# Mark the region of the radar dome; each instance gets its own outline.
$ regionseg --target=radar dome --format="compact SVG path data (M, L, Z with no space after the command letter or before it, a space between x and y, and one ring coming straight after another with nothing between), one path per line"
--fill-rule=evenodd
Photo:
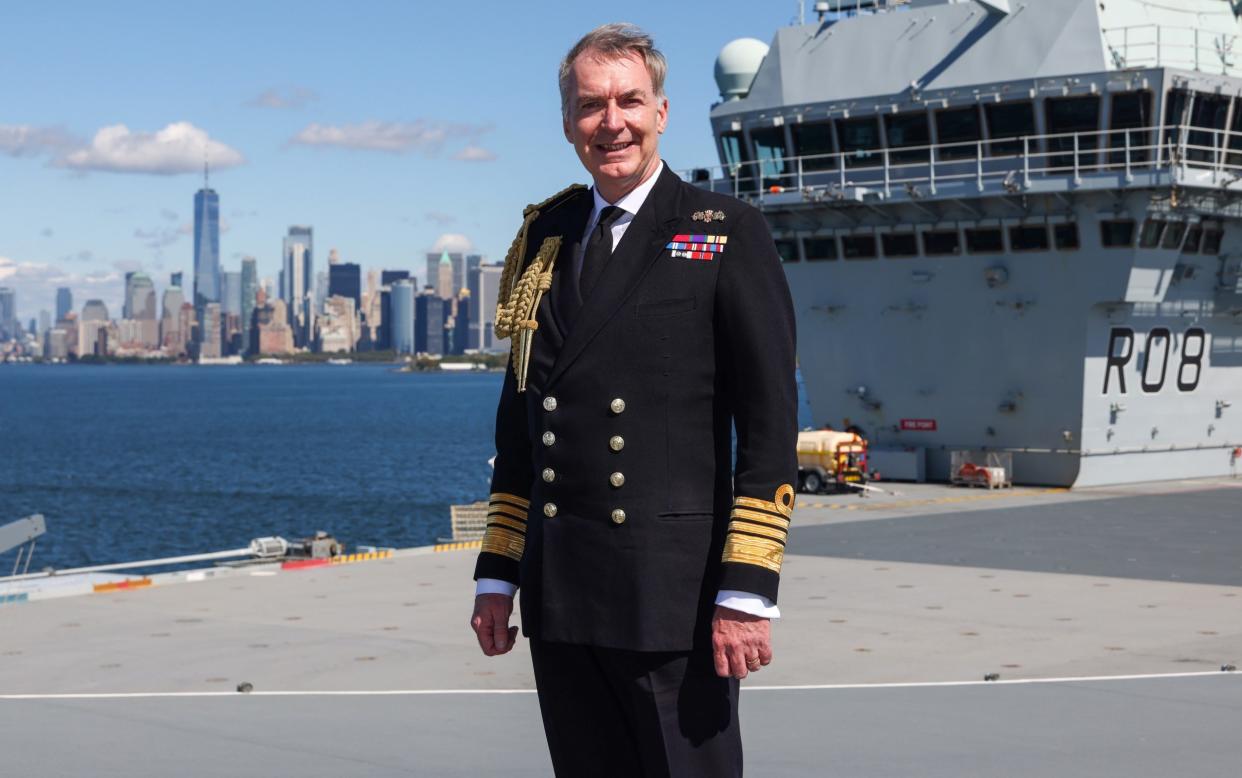
M738 99L747 95L754 78L769 50L768 45L754 38L741 38L726 44L719 53L715 65L715 77L722 99L727 100Z

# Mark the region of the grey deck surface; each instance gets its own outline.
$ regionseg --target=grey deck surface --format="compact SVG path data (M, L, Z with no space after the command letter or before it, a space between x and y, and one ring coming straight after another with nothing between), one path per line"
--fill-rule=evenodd
M748 776L836 776L960 778L967 776L1055 777L1122 776L1155 778L1236 775L1239 762L1238 723L1242 721L1242 676L1024 685L745 692L742 707ZM0 700L0 729L6 775L247 777L292 776L544 776L550 774L534 694L512 695L411 697L276 697L15 702Z
M789 546L798 553L851 558L1028 571L1242 586L1242 489L1222 488L1213 490L1163 495L1143 495L1063 504L984 509L964 512L795 528Z
M1242 757L1242 675L1217 672L1226 662L1242 666L1242 604L1237 481L1222 480L1107 490L986 492L903 486L904 496L808 498L800 503L782 581L782 619L774 625L775 663L744 683L742 718L750 776L1219 776L1235 774ZM389 559L295 571L259 568L221 572L208 580L89 595L0 606L0 776L216 776L548 775L526 642L502 658L482 657L466 624L472 598L473 551L410 552ZM1006 681L1182 673L1211 672L1206 676L947 686L876 685L977 681L995 671ZM178 693L194 696L52 699L48 695ZM229 694L242 681L260 692L307 692L306 697ZM872 686L807 690L753 688L827 684ZM328 697L323 691L365 692Z

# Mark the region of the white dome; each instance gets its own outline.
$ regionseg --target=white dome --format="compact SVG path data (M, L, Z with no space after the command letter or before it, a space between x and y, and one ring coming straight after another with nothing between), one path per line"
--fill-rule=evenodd
M752 82L769 50L768 45L754 38L742 38L730 42L723 47L718 56L715 65L715 77L722 98L728 100L743 97L749 90Z

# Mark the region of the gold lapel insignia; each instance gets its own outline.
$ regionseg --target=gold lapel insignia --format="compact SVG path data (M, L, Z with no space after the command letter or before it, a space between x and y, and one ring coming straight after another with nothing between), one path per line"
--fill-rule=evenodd
M723 211L707 209L707 210L695 212L692 216L692 220L697 221L709 222L716 221L722 221L726 218Z

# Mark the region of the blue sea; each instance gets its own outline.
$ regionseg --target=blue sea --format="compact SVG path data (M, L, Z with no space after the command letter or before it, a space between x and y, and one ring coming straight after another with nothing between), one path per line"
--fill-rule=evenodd
M305 537L324 529L352 548L358 544L397 546L423 545L449 534L449 505L487 498L496 400L503 377L500 373L395 373L389 365L231 366L0 366L0 524L37 512L46 516L47 534L38 541L31 569L62 568L238 548L261 536ZM11 567L14 551L0 558Z
M38 541L31 569L72 567L156 558L245 547L252 538L275 535L297 540L324 529L353 550L358 544L403 547L428 544L450 534L449 506L488 497L495 407L503 376L499 373L396 373L390 365L347 365L193 367L112 365L0 366L0 525L36 512L45 515L48 533ZM0 556L0 576L11 572L15 551ZM811 423L804 401L801 424Z

